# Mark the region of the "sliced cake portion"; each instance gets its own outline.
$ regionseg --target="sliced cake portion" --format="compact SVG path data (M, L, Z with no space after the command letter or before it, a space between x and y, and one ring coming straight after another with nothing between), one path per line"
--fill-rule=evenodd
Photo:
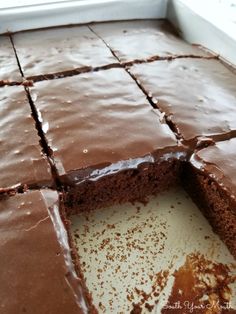
M175 137L158 110L153 109L133 79L128 75L124 69L114 69L107 70L91 73L85 73L77 76L35 83L34 87L29 89L37 110L40 115L43 125L47 125L47 129L43 128L48 144L53 152L53 156L63 185L69 189L67 196L67 204L77 210L85 210L125 201L145 200L146 196L166 188L176 180L180 165L179 158L184 157L185 153L181 145L179 146Z
M0 275L0 308L2 314L29 313L33 313L37 314L48 313L52 314L63 313L77 314L82 313L97 313L92 307L90 298L84 286L82 278L76 272L72 257L66 230L60 217L59 208L59 197L56 191L42 190L20 194L4 199L0 201L0 266L1 270Z
M44 30L38 30L19 33L13 35L13 40L14 44L24 76L27 78L37 80L63 75L70 75L77 72L83 71L87 71L94 67L98 67L105 66L110 64L117 63L117 59L113 56L102 40L97 37L87 26L73 26L69 27L62 27Z
M0 99L0 194L5 192L12 191L20 188L29 187L33 188L45 186L53 186L53 181L51 175L51 169L46 157L42 154L42 148L39 142L40 138L37 133L35 122L31 114L31 110L24 88L21 86L6 86L1 88Z
M129 62L135 60L145 60L153 58L151 57L166 58L170 58L180 56L186 56L207 57L211 56L210 54L196 46L191 45L187 43L179 37L175 30L167 20L136 20L132 21L109 22L103 23L91 24L90 27L94 32L102 38L122 62Z
M194 145L217 140L227 139L236 134L236 75L229 69L223 65L217 60L193 59L189 58L182 58L169 61L157 61L150 63L134 65L130 70L131 74L135 77L145 92L152 100L162 113L166 115L170 125L183 140L189 144L193 143Z
M0 86L7 84L13 84L17 82L21 82L22 81L22 77L18 66L13 47L11 43L10 38L9 36L1 35L0 38Z
M184 185L194 200L212 224L214 230L219 234L222 239L226 243L234 257L236 257L236 138L217 143L213 146L210 146L194 153L186 167L183 176Z

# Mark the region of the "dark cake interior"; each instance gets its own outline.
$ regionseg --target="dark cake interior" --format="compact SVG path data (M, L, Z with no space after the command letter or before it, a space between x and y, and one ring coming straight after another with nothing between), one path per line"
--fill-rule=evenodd
M225 242L235 257L236 247L236 212L235 185L236 181L235 168L236 139L234 138L222 142L218 142L214 145L196 152L191 158L189 163L186 163L182 177L184 186L194 200L199 206L200 209L204 209L203 213L208 219L216 231Z
M172 185L181 182L236 258L236 186L235 177L236 143L234 138L236 133L236 78L231 69L225 67L216 56L197 46L189 45L179 38L174 29L165 21L125 21L29 31L0 37L0 47L7 41L6 50L12 58L11 64L5 58L5 52L0 52L1 63L0 76L1 87L0 106L0 230L1 234L0 249L1 280L0 299L1 313L68 313L96 313L81 273L78 259L69 232L69 214L124 202L147 201L148 196L167 189ZM50 286L51 295L46 294L44 286ZM8 273L12 273L12 284L8 284ZM39 261L40 266L36 270L35 265Z

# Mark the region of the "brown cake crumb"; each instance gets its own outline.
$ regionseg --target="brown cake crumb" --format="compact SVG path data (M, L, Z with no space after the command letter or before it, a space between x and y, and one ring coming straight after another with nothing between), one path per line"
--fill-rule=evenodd
M174 283L171 294L166 305L162 310L161 314L169 314L172 308L175 314L182 314L185 310L188 314L192 308L192 313L201 314L205 314L207 309L211 309L212 313L228 313L225 309L229 308L229 313L236 313L236 310L230 309L230 301L232 297L232 292L229 285L236 282L236 276L232 275L229 266L221 263L217 263L207 260L201 253L197 252L187 256L185 264L175 271L174 276Z
M145 308L148 309L149 313L150 311L151 313L154 308L154 305L150 305L149 303L145 303Z
M142 309L140 305L138 304L133 303L133 305L132 303L133 308L130 313L131 314L141 314L142 313Z

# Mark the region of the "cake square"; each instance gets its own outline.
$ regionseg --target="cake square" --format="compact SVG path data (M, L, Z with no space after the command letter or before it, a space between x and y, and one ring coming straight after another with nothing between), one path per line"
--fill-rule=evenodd
M152 99L153 103L164 113L175 131L187 143L196 143L207 140L224 140L236 134L236 77L234 73L217 60L213 60L184 58L168 61L157 61L150 63L133 65L129 70L145 91Z
M169 172L166 176L166 185L163 181L163 188L174 178L177 168L176 154L184 154L182 147L178 144L174 135L162 118L159 111L153 108L135 82L124 69L115 68L102 71L81 74L76 76L35 83L34 87L30 88L30 92L43 123L48 125L45 135L48 143L53 152L53 156L62 184L72 188L69 196L71 205L80 203L80 208L89 202L91 207L104 205L103 198L112 203L115 199L125 200L134 199L139 195L144 196L162 187L157 181L163 179L164 173ZM163 168L158 175L157 161L162 163ZM141 180L141 171L146 174L146 183ZM173 168L173 173L166 169ZM123 186L127 184L127 191ZM138 180L140 174L140 183Z
M230 250L234 257L236 257L236 138L232 138L232 139L216 143L216 144L200 150L194 153L191 158L189 163L186 165L183 177L183 183L187 190L213 226L215 232L217 232Z
M26 78L42 79L49 76L51 77L61 75L65 71L69 73L75 71L82 71L85 69L89 70L93 67L98 67L114 63L118 63L116 59L111 53L104 43L86 26L73 26L69 27L63 27L44 30L38 30L19 33L13 35L14 44L20 63L23 73Z
M10 84L16 82L20 82L22 81L22 77L20 72L12 45L9 36L1 35L0 38L0 86L6 84Z
M33 313L37 314L48 313L54 314L61 313L97 313L92 311L93 306L89 304L89 296L81 278L76 272L72 257L68 238L65 227L60 217L59 206L59 197L57 192L49 190L41 190L39 191L33 191L13 196L0 201L0 265L1 269L0 276L0 303L1 313Z
M6 192L9 190L16 190L25 186L33 188L44 186L53 186L53 180L51 176L51 169L46 157L42 152L42 148L39 142L40 138L37 133L35 122L31 114L31 110L25 90L22 86L6 86L1 88L0 99L0 184L0 193Z
M133 21L110 22L93 24L90 25L91 29L102 38L113 51L121 62L129 62L135 60L145 60L155 56L161 58L169 58L179 56L186 56L209 57L210 54L196 46L191 45L182 40L170 23L165 20L137 20Z

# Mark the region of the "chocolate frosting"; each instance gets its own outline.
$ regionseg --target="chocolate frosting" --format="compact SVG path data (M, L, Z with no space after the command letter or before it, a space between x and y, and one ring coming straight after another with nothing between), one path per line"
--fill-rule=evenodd
M77 26L75 27L68 27L24 32L13 35L13 39L17 54L25 77L34 77L39 75L43 75L55 73L56 74L65 71L74 70L78 68L103 66L112 63L117 62L116 58L112 55L110 51L102 41L86 26Z
M130 68L130 71L140 83L156 105L162 112L166 114L169 120L175 127L178 133L187 141L203 137L208 137L217 140L228 138L236 134L236 76L227 68L217 60L183 58L170 61L156 61L152 63L138 64Z
M61 313L88 313L89 311L81 289L81 281L77 276L70 255L70 251L66 231L61 220L60 220L58 207L59 203L57 191L41 190L17 195L0 201L0 230L1 234L0 243L0 266L1 270L0 275L0 311L2 314L31 313L39 314L46 313L54 314Z
M92 73L85 73L77 76L36 83L30 90L35 105L40 115L43 129L49 145L53 151L54 158L60 175L64 175L75 170L90 169L89 171L100 169L113 165L112 171L127 168L132 168L143 162L154 161L151 155L167 153L176 150L180 150L174 135L162 119L159 111L152 108L141 91L124 69L110 69Z
M31 110L23 86L6 86L1 88L0 99L0 166L0 193L6 189L26 184L32 187L46 185L52 185L52 181L50 167L45 156L42 153L39 141L40 139L37 133L34 120L31 115Z
M4 85L4 83L16 82L20 82L22 81L22 77L20 72L18 66L14 51L9 37L7 36L2 35L1 37L0 35L0 85Z
M216 143L214 146L210 146L199 151L194 153L190 160L191 164L196 168L210 176L213 179L223 188L227 189L233 199L235 199L236 191L236 138L232 138L232 139L221 142Z
M171 57L187 55L196 56L210 56L210 54L196 46L188 44L178 37L174 28L166 20L138 20L132 21L113 22L93 24L89 27L97 34L105 40L105 41L123 63L138 59L147 59L153 56L159 56L160 58L167 57Z

